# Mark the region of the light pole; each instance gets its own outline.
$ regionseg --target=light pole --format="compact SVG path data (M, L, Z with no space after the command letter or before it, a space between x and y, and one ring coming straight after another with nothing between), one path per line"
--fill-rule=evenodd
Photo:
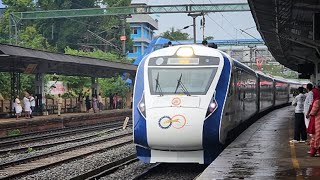
M253 49L256 48L256 45L248 45L248 48L250 48L250 67L253 68Z
M191 16L193 19L193 30L194 44L196 44L196 19L198 16L202 16L204 14L202 13L192 13L194 14L189 13L188 16Z
M122 35L121 35L120 39L122 42L122 53L125 58L126 55L126 39L127 41L125 28L126 26L126 18L130 18L132 16L130 15L122 15L120 16L119 17L119 18L121 22Z

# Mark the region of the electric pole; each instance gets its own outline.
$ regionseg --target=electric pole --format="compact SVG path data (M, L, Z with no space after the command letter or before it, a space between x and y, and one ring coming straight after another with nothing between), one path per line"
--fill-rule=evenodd
M202 16L204 14L202 13L195 13L193 14L189 13L188 16L191 16L193 19L193 30L194 44L196 44L196 19L198 16Z

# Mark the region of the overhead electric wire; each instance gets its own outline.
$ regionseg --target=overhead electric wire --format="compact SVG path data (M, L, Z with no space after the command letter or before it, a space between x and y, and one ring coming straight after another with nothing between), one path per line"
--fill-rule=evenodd
M263 41L262 41L259 39L258 39L244 30L240 29L241 31L253 38L257 40L258 41L263 43Z
M210 19L215 23L223 30L224 30L224 32L234 39L237 39L232 36L234 35L232 35L228 32L218 23L211 17L210 17L208 13L207 15L209 18Z
M232 26L235 30L240 32L241 35L245 38L247 38L243 35L242 31L239 30L241 29L236 28L224 15L220 12L218 13ZM215 4L210 0L208 1L212 4ZM252 28L251 26L249 29Z

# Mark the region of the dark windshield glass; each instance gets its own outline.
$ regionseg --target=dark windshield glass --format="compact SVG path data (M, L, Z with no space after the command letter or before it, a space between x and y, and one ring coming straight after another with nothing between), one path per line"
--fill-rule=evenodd
M204 95L207 91L212 82L217 70L217 67L203 68L198 67L196 68L149 68L149 83L152 96L160 93L156 89L157 83L156 79L157 79L161 88L163 94L175 94L175 92L179 78L181 77L181 81L187 90L191 95ZM181 88L177 88L177 93L182 93L184 92Z

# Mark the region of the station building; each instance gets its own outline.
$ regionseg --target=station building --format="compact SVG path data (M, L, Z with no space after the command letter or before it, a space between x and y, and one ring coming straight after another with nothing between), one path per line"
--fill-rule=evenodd
M132 17L127 19L127 21L130 25L131 29L131 38L133 39L134 45L133 43L133 48L128 54L128 58L130 58L135 59L144 54L149 45L154 38L154 31L159 29L158 28L158 21L152 18L151 16L143 14L135 14L137 15L132 15Z

